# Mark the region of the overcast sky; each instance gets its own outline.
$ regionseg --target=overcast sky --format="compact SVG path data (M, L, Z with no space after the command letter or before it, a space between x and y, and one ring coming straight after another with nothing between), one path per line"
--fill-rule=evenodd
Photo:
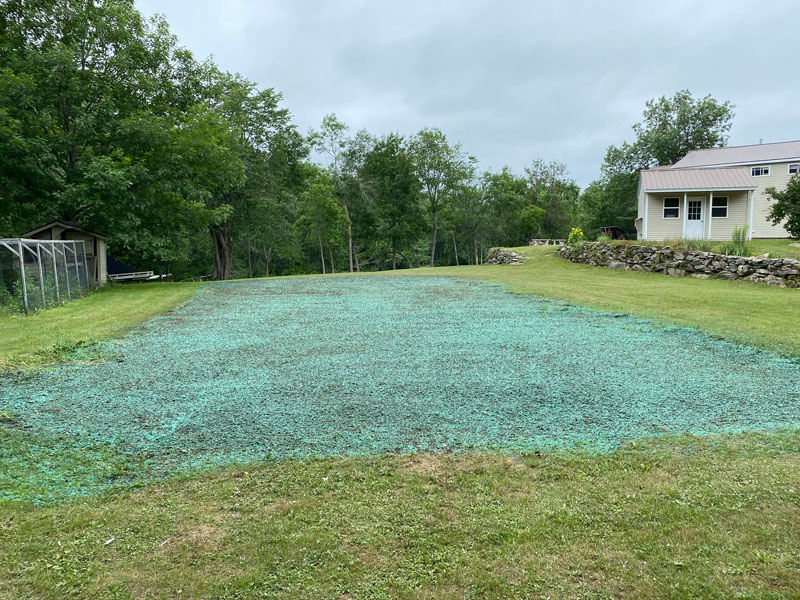
M425 126L437 126L479 160L483 169L499 169L506 164L518 173L535 157L565 162L572 177L583 187L597 177L606 146L631 138L631 125L640 120L645 100L687 88L697 96L709 94L737 105L730 145L800 139L800 1L691 1L573 2L404 0L396 2L338 0L319 2L296 0L136 0L144 14L163 13L182 42L200 59L212 54L220 67L280 91L302 133L318 125L323 115L334 112L355 131L364 128L375 134L395 131L408 136Z

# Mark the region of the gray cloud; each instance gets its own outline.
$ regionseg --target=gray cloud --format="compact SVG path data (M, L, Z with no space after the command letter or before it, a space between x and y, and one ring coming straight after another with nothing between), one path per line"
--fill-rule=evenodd
M354 130L365 128L376 134L394 131L409 135L426 126L437 126L479 159L481 167L497 169L506 164L519 173L534 157L564 161L581 187L597 177L606 146L630 139L630 126L640 119L645 100L685 88L737 105L731 144L800 139L800 81L797 77L797 61L800 54L800 3L792 0L756 3L727 1L606 2L417 1L389 2L344 0L333 2L290 1L138 0L136 5L146 14L163 12L183 43L201 58L212 54L221 67L281 91L301 130L317 126L324 114L334 112Z

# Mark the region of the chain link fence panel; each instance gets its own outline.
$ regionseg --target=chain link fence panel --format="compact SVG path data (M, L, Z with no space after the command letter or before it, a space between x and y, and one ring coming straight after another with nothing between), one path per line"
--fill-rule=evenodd
M84 240L43 240L12 238L0 240L0 314L26 314L52 307L85 295L95 284L90 274Z

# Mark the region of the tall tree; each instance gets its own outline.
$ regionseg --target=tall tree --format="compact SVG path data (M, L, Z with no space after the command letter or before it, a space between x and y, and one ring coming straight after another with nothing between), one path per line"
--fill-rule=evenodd
M690 151L703 148L720 147L726 145L734 114L732 105L729 101L720 102L709 96L695 99L688 90L680 90L671 97L663 96L646 102L642 121L633 125L635 139L632 143L624 142L618 147L610 146L607 150L601 169L601 178L593 183L591 193L582 200L582 213L588 230L595 232L600 226L616 225L624 228L630 235L635 233L633 221L636 214L636 193L638 182L638 171L652 167L674 164Z
M521 212L528 206L531 201L526 178L514 175L506 166L498 173L485 172L480 180L484 203L487 207L488 233L490 245L495 246L505 245L518 246L527 243L532 233L523 224L519 217Z
M526 168L529 200L529 204L540 208L543 212L534 211L529 209L525 213L524 221L529 226L536 222L538 237L557 238L566 238L571 226L575 223L577 211L577 203L580 191L578 186L567 175L566 165L557 161L546 162L540 159L535 159L530 166Z
M441 131L435 128L422 129L410 142L410 151L422 189L422 194L426 200L431 217L431 238L430 267L434 266L437 241L437 215L448 194L455 190L460 184L472 178L475 167L475 159L466 155L462 150L460 144L451 145Z
M208 84L204 92L206 102L223 115L228 123L235 142L233 150L245 166L245 179L234 188L211 196L208 201L209 207L231 206L231 218L210 223L208 228L214 245L213 279L230 279L233 254L233 232L238 222L249 219L253 204L263 197L265 187L270 177L270 154L277 142L293 136L293 128L288 110L280 107L281 94L270 88L261 90L252 82L237 74L224 73L214 68L208 72Z
M349 201L350 196L343 180L342 162L348 143L346 135L348 129L347 125L337 119L336 114L329 114L324 117L319 131L312 131L309 136L312 146L324 153L329 161L328 168L333 180L348 222L347 229L349 268L350 273L354 271L354 246Z
M374 146L366 155L359 174L369 194L373 200L378 218L378 226L381 236L388 240L392 268L397 269L397 255L416 239L422 227L422 217L419 201L419 184L412 161L401 137L394 134L390 134L376 142Z
M332 256L332 246L338 241L341 234L342 225L346 219L343 210L336 198L335 189L329 173L323 170L318 170L313 174L308 190L303 193L298 210L298 217L295 225L302 239L319 251L322 274L326 274L325 249L329 250L329 256ZM329 263L333 272L334 266L332 259Z
M800 174L795 174L789 180L785 189L779 190L774 187L767 188L766 193L774 202L768 217L775 226L781 223L793 238L800 238Z

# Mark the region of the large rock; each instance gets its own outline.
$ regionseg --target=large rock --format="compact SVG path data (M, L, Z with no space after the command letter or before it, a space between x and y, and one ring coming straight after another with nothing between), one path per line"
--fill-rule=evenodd
M522 257L515 252L506 250L502 248L491 248L488 253L485 262L487 264L510 265L517 265L522 263Z

